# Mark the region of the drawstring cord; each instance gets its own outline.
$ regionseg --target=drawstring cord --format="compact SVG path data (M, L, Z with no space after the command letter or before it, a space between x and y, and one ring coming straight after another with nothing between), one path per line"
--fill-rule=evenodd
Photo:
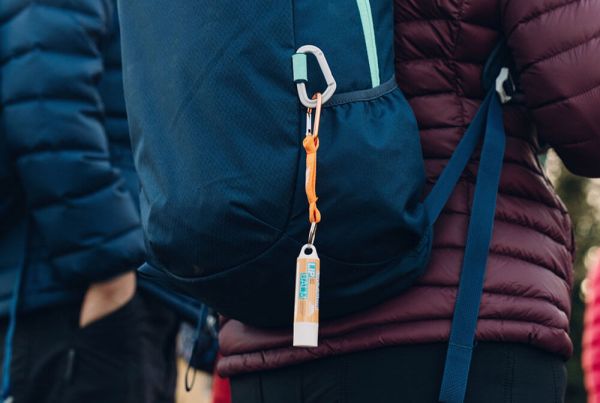
M2 369L3 378L2 379L2 401L5 403L12 403L13 399L11 395L11 368L13 344L14 334L16 329L17 315L22 274L22 268L19 268L19 272L16 279L11 302L9 321L4 347L4 357Z
M29 222L25 222L24 241L24 248L22 258L18 268L17 277L15 281L9 315L9 323L6 335L4 347L4 357L2 367L2 382L1 397L3 403L12 403L13 401L11 386L11 368L14 336L17 324L17 316L20 300L22 277L23 279L26 263L26 259L28 243L28 230Z
M303 141L303 146L306 152L306 168L305 191L307 196L309 207L309 221L311 224L308 240L308 244L313 244L315 238L317 225L321 220L321 214L317 207L318 197L316 193L317 167L317 153L319 146L319 131L322 103L323 101L321 93L316 93L313 97L316 101L314 124L312 119L313 111L312 107L307 109L306 120L306 135Z
M197 370L192 368L192 363L194 360L197 353L198 346L198 342L201 335L203 329L206 324L207 316L207 310L206 305L202 305L202 307L200 311L198 323L194 332L193 342L193 346L192 350L186 370L185 375L185 388L187 392L191 391L195 383ZM192 373L192 377L190 381L190 373Z

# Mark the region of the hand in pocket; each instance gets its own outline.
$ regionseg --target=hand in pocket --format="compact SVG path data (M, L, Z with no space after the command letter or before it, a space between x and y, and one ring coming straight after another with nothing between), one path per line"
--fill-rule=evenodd
M120 308L133 298L135 293L136 283L135 272L132 271L119 276L104 282L92 284L88 289L84 298L80 314L79 323L80 327L82 328L104 317Z

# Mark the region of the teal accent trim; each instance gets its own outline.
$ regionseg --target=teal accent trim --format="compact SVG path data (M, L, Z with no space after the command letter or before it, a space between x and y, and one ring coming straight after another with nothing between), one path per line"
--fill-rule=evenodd
M380 85L380 80L378 56L373 19L372 12L370 4L370 0L357 0L357 3L363 28L364 35L371 75L372 87L376 87Z
M302 82L308 82L307 63L307 55L304 53L297 53L292 56L293 72L293 78L295 83Z

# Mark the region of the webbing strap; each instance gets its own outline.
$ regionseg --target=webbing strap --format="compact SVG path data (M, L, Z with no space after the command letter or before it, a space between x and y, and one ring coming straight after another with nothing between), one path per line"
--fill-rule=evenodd
M430 224L434 224L438 217L453 191L461 175L468 163L485 130L487 112L491 99L495 97L495 93L490 92L481 105L476 115L455 150L447 165L438 179L425 201L425 205Z
M469 371L475 339L475 334L481 299L490 244L491 243L499 182L501 174L505 145L505 136L501 103L495 91L490 91L478 114L480 120L473 127L473 138L484 137L476 183L463 264L453 318L439 401L445 403L463 403L466 393ZM485 130L477 130L485 119Z

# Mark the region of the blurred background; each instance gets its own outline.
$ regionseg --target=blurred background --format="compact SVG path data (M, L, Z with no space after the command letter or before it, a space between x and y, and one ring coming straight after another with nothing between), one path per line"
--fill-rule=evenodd
M196 374L196 379L191 391L187 392L185 388L185 379L184 379L187 367L187 364L181 358L178 363L178 372L177 395L177 403L212 403L211 396L211 389L212 381L211 377L204 372L198 371Z
M554 152L550 151L544 161L547 174L567 207L573 221L577 248L576 252L574 288L572 293L573 307L571 321L571 333L574 344L574 355L568 364L568 383L566 403L585 403L587 400L581 363L581 346L585 305L585 279L587 271L592 265L600 247L600 179L587 179L571 175L564 167Z

